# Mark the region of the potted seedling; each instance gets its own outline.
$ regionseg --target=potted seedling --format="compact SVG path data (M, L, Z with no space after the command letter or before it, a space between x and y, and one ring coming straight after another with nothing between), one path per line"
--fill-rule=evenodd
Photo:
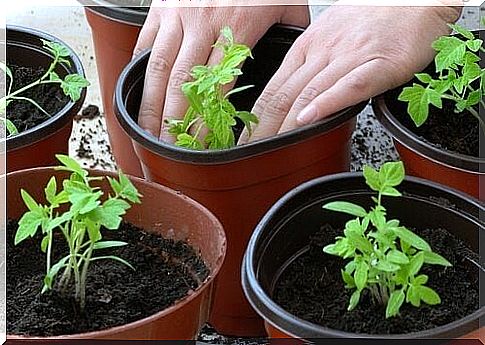
M479 258L479 238L485 229L478 215L484 208L477 200L443 186L415 178L404 178L404 165L400 162L388 162L378 170L366 166L363 173L347 173L316 179L296 188L275 204L256 228L247 250L243 267L243 287L252 305L266 320L270 337L322 338L345 337L401 339L422 338L457 338L479 329L479 319L485 315L485 307L480 304L480 277L483 273Z
M111 148L118 166L132 176L143 176L140 165L133 150L131 140L119 125L113 112L113 95L117 79L123 69L131 59L138 35L147 15L152 0L78 0L85 8L86 17L92 32L92 36L99 79L101 94ZM111 34L116 31L116 35Z
M268 82L277 70L289 49L303 30L298 28L279 25L271 28L252 50L234 40L228 28L221 33L226 37L216 44L216 49L221 49L223 57L220 64L213 66L197 66L192 69L193 80L183 86L183 91L187 96L190 107L183 121L172 122L171 132L177 137L177 145L169 144L158 140L140 128L137 122L149 52L141 55L130 63L120 77L115 94L115 111L121 125L133 140L136 153L142 164L146 178L182 191L208 207L223 223L228 239L228 255L215 288L212 315L210 321L220 333L231 335L254 336L264 334L263 322L254 312L244 297L240 284L240 270L243 254L254 227L267 209L286 192L300 183L315 177L348 170L350 158L350 139L355 126L355 116L365 107L364 103L345 110L317 124L246 145L234 146L242 128L256 125L257 118L264 114L250 114L252 107ZM233 92L229 94L222 93L223 85L232 81L236 75L238 79ZM198 130L201 124L205 125L207 136L202 136ZM218 106L222 111L215 110Z
M139 339L169 340L174 339L194 339L207 318L211 284L222 263L225 250L225 240L221 225L207 210L190 199L166 188L128 177L120 171L116 174L84 170L75 159L59 154L60 167L24 170L8 174L7 269L14 274L7 284L7 332L11 340L23 340L63 338L116 339L120 340Z
M458 25L450 25L457 35L440 37L432 44L437 53L433 64L424 71L415 75L415 79L410 83L377 97L373 102L374 110L380 121L393 137L395 145L410 174L436 181L458 189L480 198L479 181L483 175L484 157L480 156L479 141L485 130L485 124L483 116L483 101L485 70L481 64L480 54L484 53L483 40L479 38L479 33L474 33Z
M72 127L73 118L81 108L86 94L86 89L89 83L84 77L84 72L80 60L68 46L54 37L44 33L26 28L9 26L6 33L7 63L0 63L0 71L5 74L6 85L5 96L0 99L0 126L6 138L7 152L7 172L24 168L52 165L56 163L55 153L68 153L68 145Z

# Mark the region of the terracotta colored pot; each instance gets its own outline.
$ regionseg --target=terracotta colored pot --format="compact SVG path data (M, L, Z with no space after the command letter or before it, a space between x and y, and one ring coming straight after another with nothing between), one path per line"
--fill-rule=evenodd
M226 252L226 241L223 229L219 221L204 207L186 196L162 186L136 178L132 178L133 183L143 196L142 204L133 206L128 212L124 219L134 225L144 229L145 231L187 242L197 250L211 271L210 278L198 289L172 306L149 317L129 324L97 332L57 337L55 339L92 339L145 340L185 340L195 339L202 326L206 323L209 313L212 285L214 279L220 270ZM43 188L51 176L56 176L60 180L66 174L49 168L40 168L11 173L7 175L7 202L8 218L18 219L26 209L20 195L20 188L26 189L37 200L44 200ZM100 171L91 171L92 176L114 176L114 174ZM99 184L102 189L109 189L109 185L105 179ZM9 339L21 339L32 340L36 338L16 337L10 334ZM52 338L37 338L43 340L45 344L49 344Z
M294 189L274 204L257 226L249 243L245 256L242 271L242 282L246 296L257 312L265 319L268 333L271 338L285 338L289 337L302 339L339 338L394 339L457 338L479 331L481 317L485 317L485 306L481 305L475 312L457 321L436 328L414 333L391 335L374 335L350 333L317 325L294 316L277 304L272 298L275 285L287 266L307 250L310 237L321 228L323 219L332 227L341 227L350 219L347 215L332 213L331 217L325 215L322 205L332 201L345 200L362 205L368 205L374 192L369 190L361 173L346 173L315 179ZM480 218L485 209L484 205L477 200L462 193L429 181L413 177L408 177L398 188L405 195L400 198L386 198L386 207L389 214L410 228L444 228L469 245L471 249L478 253L481 248L480 239L485 233L485 223ZM480 269L480 279L484 271Z
M251 144L221 151L192 151L161 142L148 135L137 124L137 117L149 51L132 62L121 75L115 95L116 113L122 126L133 139L136 152L142 163L146 178L182 191L208 207L222 221L228 237L228 255L216 283L213 310L209 321L221 334L243 336L256 336L264 334L263 322L252 309L244 297L240 284L240 268L244 250L255 225L273 203L286 192L302 182L318 176L349 170L350 156L350 139L355 126L355 117L366 105L360 104L339 113L318 124ZM233 100L238 110L250 109L268 81L277 69L290 46L303 30L294 28L278 26L271 29L253 50L255 60L249 60L243 67L244 74L238 82L242 85L256 85L253 93L242 94Z
M117 1L108 2L101 0L81 0L81 4L90 5L85 7L85 14L92 31L92 36L95 52L97 68L103 105L111 149L118 167L128 174L139 177L143 176L139 161L135 154L131 141L119 124L113 112L113 95L118 76L131 59L140 29L146 17L146 12L139 10L121 7L115 7L111 4Z
M6 139L7 153L7 172L42 166L57 165L55 155L61 153L68 154L70 136L74 117L82 107L86 94L85 88L81 94L81 98L76 102L70 101L47 121L33 128ZM47 69L52 62L53 56L43 46L42 39L60 43L67 47L70 52L69 60L71 65L70 67L64 64L57 67L56 71L61 77L67 74L76 73L84 76L84 71L80 60L73 50L57 38L46 33L31 29L15 26L7 26L6 36L7 40L7 61L13 62L17 65L35 68L41 66Z

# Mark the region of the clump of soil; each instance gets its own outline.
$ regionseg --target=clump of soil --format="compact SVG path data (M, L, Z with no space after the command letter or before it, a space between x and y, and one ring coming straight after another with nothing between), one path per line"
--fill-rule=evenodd
M363 334L400 334L420 331L437 327L465 317L479 309L479 268L469 260L479 262L478 256L460 240L444 229L427 229L415 232L419 234L431 244L433 250L448 259L454 265L447 268L425 264L420 272L429 276L428 286L435 290L441 297L442 303L435 306L424 305L420 308L416 308L409 304L404 304L401 308L399 317L385 319L385 307L374 303L366 290L361 297L361 301L353 311L348 312L347 308L352 291L345 288L341 276L341 270L348 261L322 252L323 247L335 241L335 237L341 235L343 231L326 225L311 238L309 250L292 262L277 282L273 295L274 300L286 310L297 317L332 329Z
M40 237L29 239L17 246L13 245L18 222L9 220L7 228L7 270L9 277L7 284L7 334L38 336L51 336L73 334L104 329L129 323L147 317L165 309L195 290L208 278L210 271L203 261L188 244L167 239L146 233L130 224L124 222L118 231L105 231L104 240L118 240L130 243L125 247L97 251L97 255L115 255L129 262L137 270L132 270L119 262L108 260L93 262L87 280L87 299L85 313L80 313L72 295L63 296L56 291L40 294L45 273L45 256L40 250ZM61 238L56 236L54 257L57 261L68 253Z

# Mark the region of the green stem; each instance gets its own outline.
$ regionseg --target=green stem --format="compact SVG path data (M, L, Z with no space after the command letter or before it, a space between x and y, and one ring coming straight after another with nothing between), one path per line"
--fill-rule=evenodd
M47 84L60 83L60 81L53 81L49 80L45 81L41 81L43 80L41 79L38 80L22 88L17 90L12 93L7 95L0 99L5 100L7 100L31 88L35 86L43 84Z
M86 284L88 269L92 255L94 246L94 242L90 242L90 245L82 259L84 263L82 269L81 277L80 282L80 292L79 303L81 311L82 312L83 312L85 308L86 294Z
M484 120L480 117L479 113L474 109L470 107L466 109L478 120L484 134L485 136L485 124Z

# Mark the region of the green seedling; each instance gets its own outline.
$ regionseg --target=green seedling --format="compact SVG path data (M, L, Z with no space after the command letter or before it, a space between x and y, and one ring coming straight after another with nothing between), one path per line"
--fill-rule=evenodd
M48 203L43 205L35 201L33 197L25 190L21 190L21 195L28 211L21 217L15 239L15 246L41 231L44 237L41 243L41 249L46 255L46 274L44 280L43 293L53 288L55 279L62 269L63 273L59 281L60 292L66 293L74 274L75 298L82 312L84 310L86 298L86 281L89 267L92 262L105 259L115 260L133 268L129 263L119 257L107 255L95 256L96 251L125 246L126 242L116 241L102 241L102 228L113 231L119 229L122 217L131 206L130 203L140 203L140 195L128 178L120 170L118 179L107 177L113 193L105 196L98 187L91 186L91 182L103 179L98 177L90 177L87 172L72 158L62 155L57 155L57 159L63 164L55 169L70 172L70 177L62 181L62 188L58 193L58 184L55 177L51 178L45 188L45 197ZM69 249L69 254L52 265L52 249L54 232L61 232ZM60 208L68 210L61 213Z
M82 89L87 87L91 84L79 74L72 74L66 75L63 80L55 71L59 64L64 64L69 66L70 62L66 58L70 56L69 49L63 45L58 43L42 40L44 48L50 52L53 56L53 60L46 72L37 80L15 91L12 90L13 81L13 74L10 68L2 62L0 62L0 69L5 73L9 80L6 96L0 98L0 119L4 124L7 130L7 136L16 135L19 131L12 122L7 118L6 113L9 104L15 101L22 101L31 103L42 112L49 116L51 115L45 110L35 101L27 97L21 96L24 92L38 85L45 84L58 84L66 95L74 102L80 99Z
M222 87L234 81L235 77L242 74L240 66L248 57L252 57L251 51L247 46L235 43L231 29L227 27L221 31L226 42L218 42L213 46L223 51L223 57L220 63L214 66L195 66L190 73L195 81L187 82L181 88L189 103L189 108L185 115L183 120L172 120L168 121L170 133L176 136L176 145L191 149L202 150L206 147L210 149L226 149L235 146L235 139L233 128L236 124L236 118L240 118L250 133L252 123L258 123L258 117L248 111L237 111L228 98L231 95L249 89L252 85L237 88L225 93ZM200 138L202 128L208 129L205 138Z
M434 290L427 286L428 276L419 273L424 264L451 266L450 262L438 254L433 252L429 244L422 238L401 224L399 220L394 219L388 220L385 208L382 203L383 196L400 197L401 193L395 188L403 181L405 174L403 162L390 162L385 164L377 171L368 166L364 166L364 176L367 184L372 190L377 192L377 197L371 197L376 205L369 211L358 205L344 201L331 202L323 206L324 209L345 213L358 218L346 222L344 235L336 238L336 242L324 247L323 251L328 254L335 255L350 260L341 272L346 288L353 290L348 308L349 312L359 304L363 290L368 289L376 303L386 306L386 318L396 316L404 302L409 303L416 307L420 307L421 301L432 306L441 303L440 297Z
M432 46L436 51L435 64L438 77L435 79L427 73L421 73L414 75L421 83L413 83L413 87L405 87L399 96L400 101L408 102L408 113L418 128L424 124L428 118L430 105L440 109L444 100L451 100L455 106L455 113L468 112L478 120L483 131L485 131L485 123L478 110L479 105L484 106L483 95L485 91L485 70L479 67L480 56L476 53L485 52L482 39L475 38L473 33L458 25L450 24L449 26L459 34L455 36L442 36L435 41Z

